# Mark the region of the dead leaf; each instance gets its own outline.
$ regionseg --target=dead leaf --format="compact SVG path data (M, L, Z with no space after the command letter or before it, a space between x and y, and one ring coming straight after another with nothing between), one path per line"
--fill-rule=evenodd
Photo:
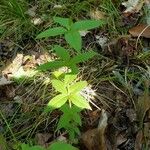
M139 97L137 107L137 118L139 122L140 127L142 127L145 115L146 115L146 113L150 108L150 96L148 91L146 90L145 90L143 95Z
M140 24L130 29L129 32L133 37L136 37L141 36L146 38L150 38L150 26L144 24Z
M11 84L13 81L7 80L4 76L0 78L0 86Z
M45 148L48 147L49 144L48 141L52 136L52 134L46 133L37 133L35 136L35 137L37 141L38 145L45 147Z
M92 18L90 19L94 19L98 20L106 18L106 14L103 12L96 9L97 10L91 10L89 14L89 16Z
M135 145L135 150L141 150L142 146L143 133L141 129L137 134L136 136Z
M144 123L144 128L143 132L144 140L144 146L145 144L148 148L149 150L150 148L150 123L148 122L146 123Z
M144 2L144 0L129 0L127 1L122 3L122 5L123 5L126 7L126 11L125 9L124 13L136 13L140 11L143 6Z
M95 129L89 130L83 134L81 138L84 144L87 148L89 150L107 150L107 149L105 141L105 130L107 126L107 122L108 118L106 113L103 109L102 111L99 123L98 128Z

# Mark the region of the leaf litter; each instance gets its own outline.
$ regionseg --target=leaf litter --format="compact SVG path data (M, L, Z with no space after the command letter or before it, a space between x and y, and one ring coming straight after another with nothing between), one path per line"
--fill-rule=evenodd
M131 79L132 75L128 74L129 82L133 86L139 86L141 93L140 95L134 95L133 97L137 103L137 108L134 108L130 100L128 90L121 86L113 75L113 71L119 71L125 67L134 72L139 71L136 67L138 65L145 67L143 62L139 60L136 60L136 56L142 52L142 47L139 43L137 48L136 45L136 37L140 36L145 38L149 38L149 25L138 23L138 19L134 19L135 23L131 29L129 26L129 32L132 36L128 35L111 38L108 33L103 35L100 31L93 31L89 33L85 33L83 32L85 44L89 40L90 42L93 40L92 46L104 57L96 59L96 63L91 61L84 66L81 65L81 73L83 78L89 81L94 88L97 95L94 95L95 99L94 103L99 106L102 110L93 107L93 111L87 113L83 112L82 115L84 121L83 124L82 134L81 138L83 142L81 145L81 149L94 150L106 149L110 150L115 149L123 150L126 149L130 150L135 149L141 149L143 145L150 146L149 128L150 128L149 94L145 94L142 85ZM8 64L12 63L11 67L3 69L3 74L6 75L0 78L1 110L7 119L14 114L16 108L13 101L17 98L22 100L15 101L15 103L21 104L20 113L24 113L27 118L31 113L33 120L25 122L16 119L15 124L19 126L18 128L12 127L12 130L17 133L20 130L25 131L29 125L35 125L35 123L40 122L38 126L33 130L37 130L33 137L36 137L38 144L46 147L51 142L62 135L62 132L55 136L54 129L56 125L57 119L61 114L57 111L52 114L51 118L47 119L50 123L40 118L34 118L34 115L40 113L35 110L46 104L41 100L49 100L45 97L50 97L49 93L53 92L50 87L45 91L39 91L45 86L39 82L30 83L19 85L14 85L14 82L9 78L11 74L26 72L26 70L34 68L38 65L43 63L48 57L36 51L35 55L27 55L22 53L18 53L13 61L9 61ZM126 18L140 12L146 1L138 0L135 1L129 0L121 4L127 8L122 12ZM95 8L96 11L91 11L88 15L92 18L96 19L105 18L106 14ZM6 48L3 43L3 48L0 48L0 55L3 61L4 61L7 56L11 56L10 53L5 53ZM34 10L29 10L29 15L34 16L35 14ZM132 22L129 18L127 26L132 24ZM0 127L5 125L1 120L0 118ZM35 53L31 46L30 50L32 54ZM10 91L15 91L11 96ZM88 72L91 67L95 68ZM100 82L94 79L99 78ZM48 78L48 76L43 76L43 78ZM33 47L37 47L34 44ZM37 54L39 58L36 58ZM84 144L85 148L82 148ZM43 96L45 94L48 96Z

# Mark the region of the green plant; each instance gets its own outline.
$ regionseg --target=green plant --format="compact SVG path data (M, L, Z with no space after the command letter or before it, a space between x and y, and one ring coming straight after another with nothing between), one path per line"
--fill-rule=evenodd
M70 141L74 142L76 135L80 135L80 131L78 127L82 125L81 124L80 111L83 109L91 109L89 103L81 94L82 89L86 87L88 82L84 81L75 82L76 77L77 79L78 68L77 64L84 62L95 56L97 54L93 51L83 52L81 51L82 47L82 40L79 31L92 29L104 24L104 22L99 20L84 20L73 23L72 19L66 18L54 17L54 22L59 24L62 26L48 29L37 36L37 39L50 37L51 36L64 35L65 39L70 46L70 47L74 49L76 51L72 53L74 54L70 54L69 50L67 50L64 48L58 45L54 45L54 50L56 54L59 58L56 60L40 65L37 69L41 71L44 71L52 69L58 69L65 66L71 69L71 72L63 73L62 74L58 72L53 73L54 77L51 82L52 82L52 85L59 94L52 98L49 102L47 106L46 111L51 111L55 109L60 109L63 113L63 115L61 116L57 126L57 130L63 129L67 130L67 131L69 135ZM53 149L57 149L56 146L55 144Z
M105 23L101 20L84 20L73 23L73 21L72 20L68 18L54 17L53 19L55 23L57 23L61 25L60 27L56 27L48 29L45 31L41 33L37 36L37 39L44 38L52 36L55 36L64 34L65 39L69 45L73 48L79 53L81 52L82 45L82 41L81 36L79 32L80 31L85 30L89 30L100 26L104 24Z

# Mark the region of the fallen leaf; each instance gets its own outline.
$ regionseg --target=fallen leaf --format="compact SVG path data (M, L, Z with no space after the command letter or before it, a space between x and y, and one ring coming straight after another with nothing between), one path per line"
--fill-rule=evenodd
M144 2L144 0L129 0L127 1L122 3L122 5L123 5L126 7L126 11L125 9L124 13L136 13L140 11L143 6Z
M144 146L145 144L148 148L149 150L150 148L150 122L146 122L148 123L144 123L143 135L144 137Z
M90 19L94 19L98 20L106 18L106 14L103 12L96 9L97 10L91 10L89 14L89 16L92 18Z
M136 37L141 36L146 38L150 38L150 26L144 24L140 24L130 29L129 32L133 37Z
M150 96L148 91L146 90L145 90L142 96L139 97L137 105L137 118L139 122L139 126L142 127L143 125L144 118L146 114L146 113L150 108Z
M135 150L141 150L142 146L143 133L141 129L137 134L136 136L135 143Z
M105 130L107 126L107 122L108 118L106 113L103 109L102 111L99 123L98 128L92 129L87 131L82 135L81 139L86 147L87 147L88 150L107 150L107 149L105 141Z
M48 141L52 136L52 134L46 133L37 133L35 136L35 137L37 141L38 145L45 147L45 148L48 147L49 144Z
M11 84L13 81L7 80L4 76L0 78L0 86Z

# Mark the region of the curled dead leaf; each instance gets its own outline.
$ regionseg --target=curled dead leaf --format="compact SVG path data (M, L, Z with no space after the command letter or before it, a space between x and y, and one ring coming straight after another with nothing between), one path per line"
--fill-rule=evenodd
M108 118L107 114L103 109L102 111L99 123L98 128L90 130L89 130L83 134L81 138L84 144L87 148L89 150L107 150L107 147L105 141L105 130L107 126L107 122Z
M140 24L130 29L129 32L133 37L136 37L141 36L146 38L150 38L150 26L144 24Z

